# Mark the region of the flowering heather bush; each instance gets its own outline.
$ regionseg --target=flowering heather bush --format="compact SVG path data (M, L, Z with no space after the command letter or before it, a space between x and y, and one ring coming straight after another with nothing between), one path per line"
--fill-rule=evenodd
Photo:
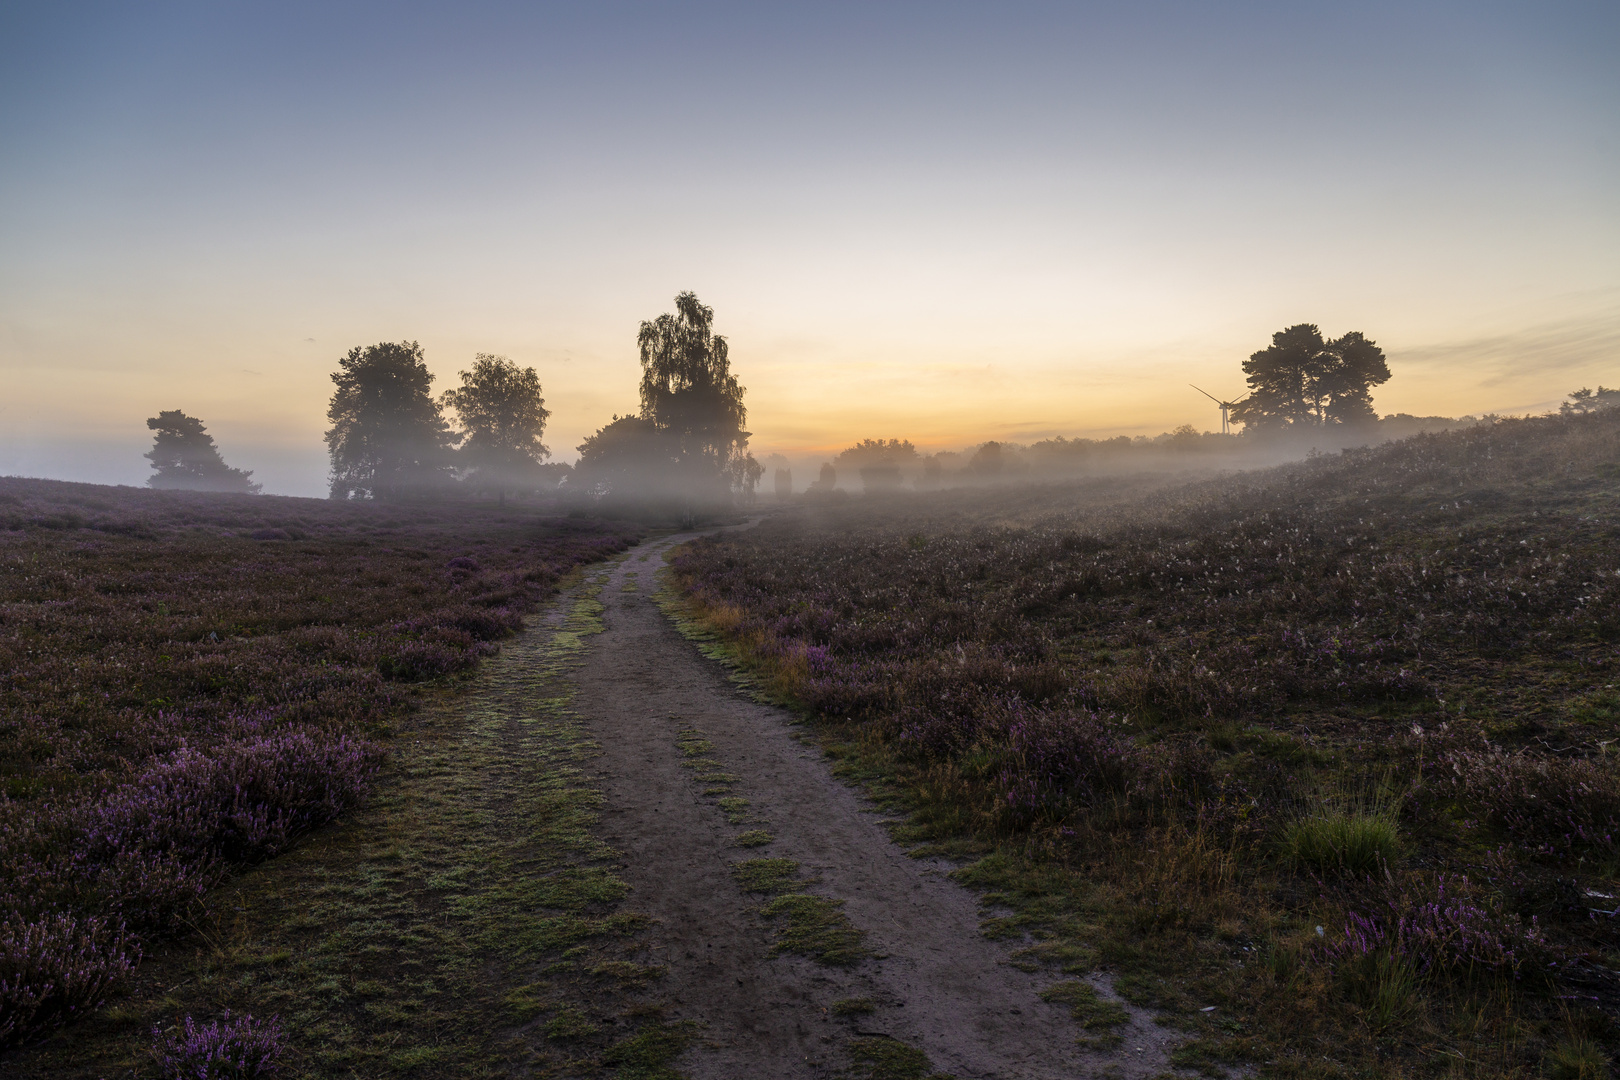
M245 1080L274 1076L279 1070L279 1060L286 1050L278 1018L258 1022L250 1013L233 1019L227 1009L223 1018L200 1027L188 1014L181 1030L170 1036L154 1029L153 1057L165 1080Z
M1454 751L1445 757L1449 772L1440 774L1439 786L1450 789L1481 816L1537 856L1566 859L1590 853L1611 858L1620 853L1620 767L1609 757L1583 759L1559 757L1489 746L1483 749Z
M465 671L489 654L571 567L624 550L629 538L588 524L459 506L407 508L0 479L0 881L0 1045L13 1042L97 1001L139 958L138 935L172 928L231 867L272 856L308 829L337 817L362 797L381 756L377 740L410 702L405 683Z
M0 924L0 1045L5 1045L26 1034L44 1029L100 1005L107 994L126 980L139 960L139 950L120 924L98 916L78 917L51 911L29 920L11 911Z
M1468 897L1468 878L1449 880L1442 875L1426 888L1388 901L1386 909L1371 916L1349 913L1341 939L1324 947L1324 956L1333 964L1354 964L1377 953L1393 956L1411 965L1418 975L1466 976L1484 973L1518 974L1525 963L1544 954L1548 946L1534 920L1527 928L1518 917Z
M1014 820L1027 821L1042 817L1061 821L1073 808L1088 806L1107 796L1123 796L1144 779L1148 772L1142 753L1105 720L1093 714L1066 715L1032 711L1008 721L1001 736L1005 746L1005 764L997 780L1005 790L1009 813Z

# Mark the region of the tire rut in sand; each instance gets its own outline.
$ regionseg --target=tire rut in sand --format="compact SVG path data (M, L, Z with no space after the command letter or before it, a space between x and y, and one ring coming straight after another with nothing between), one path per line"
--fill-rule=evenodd
M578 712L601 747L604 837L620 851L636 907L657 919L667 951L670 1016L698 1024L699 1036L680 1067L694 1079L892 1074L858 1062L894 1053L960 1078L1065 1078L1090 1075L1151 1076L1167 1069L1171 1035L1133 1014L1122 1054L1100 1054L1061 996L1040 993L1051 981L1008 964L1008 948L983 936L977 897L946 878L950 865L910 858L891 839L869 803L833 776L820 752L800 738L788 713L748 699L674 627L650 597L663 552L688 536L644 544L615 566L601 593L606 629L592 639L573 678Z

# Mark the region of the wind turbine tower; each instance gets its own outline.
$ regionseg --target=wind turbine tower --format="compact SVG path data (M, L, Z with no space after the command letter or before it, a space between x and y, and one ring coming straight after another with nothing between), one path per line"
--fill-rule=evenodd
M1246 399L1248 395L1233 401L1223 401L1206 392L1192 384L1188 384L1195 390L1216 403L1221 411L1221 431L1223 435L1229 433L1229 415L1232 408Z

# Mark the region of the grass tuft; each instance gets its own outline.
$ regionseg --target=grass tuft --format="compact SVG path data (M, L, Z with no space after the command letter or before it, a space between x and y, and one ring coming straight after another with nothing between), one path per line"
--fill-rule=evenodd
M1048 987L1039 994L1044 1001L1068 1005L1073 1018L1089 1031L1104 1031L1129 1023L1129 1016L1123 1006L1116 1002L1103 999L1092 985L1082 981L1070 980Z
M548 1039L561 1042L585 1039L597 1033L598 1029L583 1012L573 1008L564 1008L546 1024L545 1032Z
M875 1004L870 998L851 998L837 1000L829 1007L832 1014L842 1016L867 1015L875 1011Z
M671 1063L685 1050L692 1037L689 1025L683 1024L672 1025L659 1022L646 1025L634 1035L608 1048L602 1057L605 1063L617 1066L616 1076L621 1080L681 1080L682 1074L675 1070Z
M1283 838L1283 850L1288 861L1293 865L1311 870L1361 876L1372 873L1397 860L1401 850L1400 832L1396 823L1388 814L1338 811L1331 811L1297 820L1288 826Z
M953 1080L948 1074L933 1073L932 1065L925 1052L888 1037L859 1038L850 1044L850 1052L856 1064L842 1074L860 1080Z
M732 876L745 891L763 893L780 893L789 891L800 884L798 879L799 863L788 858L765 858L748 860L732 864Z
M866 932L856 928L842 912L843 901L807 894L789 894L778 897L765 906L762 913L768 917L786 920L773 951L805 955L821 963L834 966L853 966L872 954L861 944Z
M1545 1064L1545 1075L1551 1080L1609 1080L1610 1074L1608 1058L1601 1044L1586 1036L1572 1035L1561 1039L1548 1053Z
M1367 954L1343 965L1339 975L1348 997L1361 1008L1368 1027L1375 1033L1381 1034L1405 1026L1419 1014L1421 1007L1421 980L1410 961L1386 951Z

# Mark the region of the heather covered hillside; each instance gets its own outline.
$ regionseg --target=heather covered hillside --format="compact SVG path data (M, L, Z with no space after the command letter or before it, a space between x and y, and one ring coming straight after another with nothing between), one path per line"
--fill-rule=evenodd
M466 671L490 654L572 567L623 550L630 538L585 523L460 505L388 506L267 497L152 491L9 478L0 481L0 874L0 1044L24 1038L107 996L129 975L151 937L184 926L207 890L234 866L263 859L360 800L384 752L390 727L409 709L412 685Z
M775 689L819 716L830 747L912 811L904 835L976 861L963 873L1015 909L1006 931L1034 934L1031 962L1115 976L1117 986L1199 1036L1179 1057L1187 1065L1251 1062L1285 1075L1387 1074L1388 1070L1498 1076L1577 1067L1614 1051L1619 980L1620 767L1611 747L1620 732L1620 412L1504 421L1127 498L1113 485L1060 485L807 507L737 536L695 544L676 567L691 608Z

